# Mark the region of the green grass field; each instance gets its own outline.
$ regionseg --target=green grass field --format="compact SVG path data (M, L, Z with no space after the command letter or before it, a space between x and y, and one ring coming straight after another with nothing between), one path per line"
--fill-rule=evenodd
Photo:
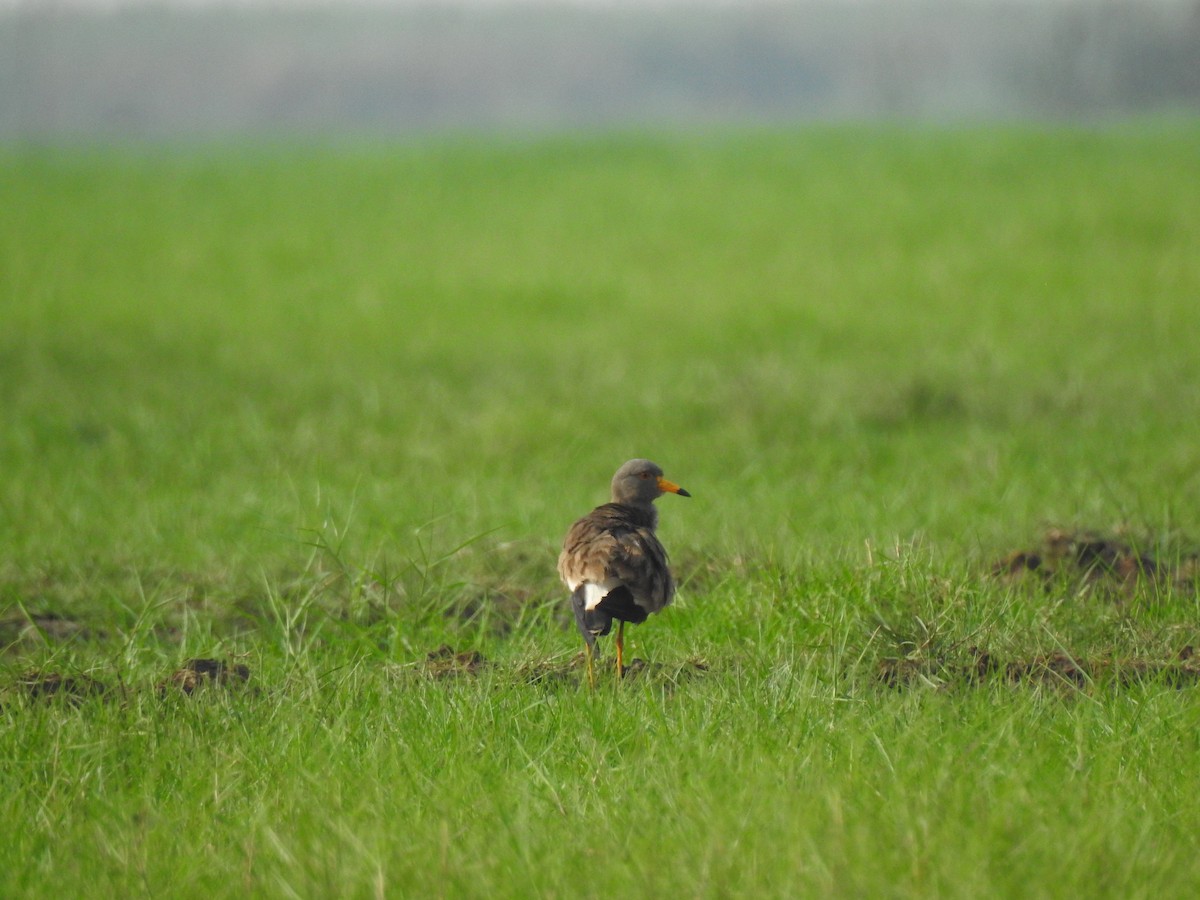
M1200 610L1200 128L1167 124L1089 130L848 128L707 135L620 135L365 146L0 150L0 896L498 896L1193 897L1200 878ZM612 470L632 455L652 457L694 497L661 499L662 534L682 587L676 605L631 632L632 677L588 689L554 558L569 523L606 498ZM1017 550L1039 551L997 578L992 565ZM196 658L224 663L223 678L188 670Z

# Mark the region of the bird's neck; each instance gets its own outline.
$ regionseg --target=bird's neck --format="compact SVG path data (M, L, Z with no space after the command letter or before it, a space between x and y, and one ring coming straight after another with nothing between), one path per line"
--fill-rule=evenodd
M652 530L656 529L658 522L658 511L654 503L641 503L618 499L614 497L610 503L632 511L639 524Z

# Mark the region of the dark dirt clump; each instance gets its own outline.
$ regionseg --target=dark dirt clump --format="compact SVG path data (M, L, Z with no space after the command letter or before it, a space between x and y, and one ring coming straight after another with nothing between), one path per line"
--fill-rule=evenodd
M626 663L622 679L628 681L650 679L669 684L677 684L705 674L709 669L709 665L705 660L696 658L679 663L662 663L635 658ZM517 669L518 678L530 684L563 682L579 684L587 680L587 664L585 652L581 652L564 661L538 661L524 664ZM596 659L593 664L598 684L615 678L615 662L611 659Z
M61 673L51 672L30 671L19 677L16 686L29 698L39 700L62 698L73 704L77 704L87 697L107 695L110 690L108 685L87 675L65 675Z
M65 641L75 638L86 640L103 635L94 631L83 623L75 619L53 612L29 614L7 615L0 619L0 644L11 646L48 641Z
M691 659L679 664L660 663L634 658L625 668L623 675L624 680L640 680L650 677L676 683L702 675L708 671L709 667L706 661L698 659Z
M482 673L490 664L481 652L476 650L457 652L448 645L442 645L438 649L427 654L422 671L433 678L447 678L461 676L476 676Z
M1064 577L1083 586L1114 589L1119 593L1127 593L1140 585L1153 584L1195 589L1199 568L1196 556L1187 556L1176 562L1164 560L1140 549L1150 543L1129 540L1119 535L1106 535L1098 531L1050 528L1036 547L1016 550L999 559L991 568L992 576L1006 583L1034 583L1049 587Z
M207 686L238 687L246 684L250 678L250 670L246 665L230 663L218 659L197 658L186 661L183 666L157 685L159 694L164 695L174 688L189 696Z
M937 687L958 684L972 686L991 680L1000 680L1015 684L1041 684L1083 688L1095 684L1114 684L1125 688L1141 682L1156 680L1180 688L1200 684L1200 656L1189 646L1182 649L1175 659L1125 658L1083 658L1060 652L1023 657L1004 658L978 648L971 648L968 659L955 661L926 659L888 658L879 661L875 674L876 680L889 687L898 689L922 683Z
M429 653L416 667L406 670L437 679L475 677L498 668L479 651L456 651L447 644ZM579 684L587 682L586 654L580 652L568 658L533 660L517 664L511 671L517 681L529 684ZM676 684L704 673L708 670L708 663L699 659L691 659L681 663L659 663L636 658L627 663L623 678L630 681L650 678L656 681ZM594 660L597 683L613 680L615 676L613 659Z

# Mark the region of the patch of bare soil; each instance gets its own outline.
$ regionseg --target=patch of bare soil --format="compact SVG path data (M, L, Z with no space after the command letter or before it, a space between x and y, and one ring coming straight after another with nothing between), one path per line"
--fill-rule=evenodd
M189 696L207 687L217 687L228 688L245 686L250 680L250 670L248 666L215 659L197 658L186 661L184 665L158 684L157 689L161 697L173 690L178 690Z
M19 644L40 643L46 640L63 641L73 638L89 639L96 636L91 629L79 621L53 612L34 613L27 617L23 614L8 615L0 620L0 643L10 646Z
M29 671L20 676L16 683L16 688L31 699L42 700L61 698L72 704L77 704L87 697L109 694L110 689L108 685L87 675L78 674L70 675L54 672Z
M496 665L477 650L457 651L448 645L444 645L429 653L416 667L405 667L406 671L436 679L447 679L478 676L495 669ZM585 655L582 651L568 658L531 661L519 664L512 671L516 680L529 684L582 683L586 681L587 664ZM634 658L625 667L624 680L652 679L665 683L678 683L706 672L709 665L702 659L693 659L680 663L660 663ZM595 669L598 681L614 679L612 658L595 660Z
M457 652L448 645L443 645L426 655L421 671L430 677L441 679L462 676L477 676L491 665L481 652L476 650Z
M635 658L626 663L623 680L630 681L650 679L667 684L678 684L704 674L709 670L709 664L704 659L694 658L678 663L662 663ZM587 662L585 653L581 651L567 660L548 660L525 663L517 668L517 678L531 684L560 682L581 683L587 679ZM615 678L615 662L610 658L594 660L594 666L598 683Z
M1074 657L1066 653L1004 658L978 648L971 648L969 659L962 661L887 658L879 661L875 674L876 680L889 687L898 689L920 684L937 687L956 685L976 685L985 681L998 680L1016 684L1037 684L1083 688L1097 683L1125 687L1145 681L1157 681L1177 687L1186 687L1200 683L1200 656L1188 645L1173 660L1141 658L1090 658Z
M623 674L623 680L640 680L648 678L677 683L705 674L709 668L708 663L701 659L690 659L680 663L662 663L635 658L628 663Z
M31 670L18 677L14 683L3 688L5 696L22 696L30 700L43 701L62 699L77 706L86 698L95 696L107 698L127 696L126 686L121 684L118 692L107 683L89 675ZM183 666L158 683L155 688L160 697L175 691L191 696L207 688L231 689L245 687L250 679L250 669L246 665L222 660L197 658L188 660Z
M991 575L1005 583L1033 583L1048 586L1064 576L1085 586L1116 589L1120 593L1128 593L1141 584L1169 585L1194 591L1200 571L1200 560L1191 555L1174 562L1159 558L1139 549L1143 545L1119 535L1106 535L1099 531L1050 528L1035 547L1013 551L1000 559L991 568Z

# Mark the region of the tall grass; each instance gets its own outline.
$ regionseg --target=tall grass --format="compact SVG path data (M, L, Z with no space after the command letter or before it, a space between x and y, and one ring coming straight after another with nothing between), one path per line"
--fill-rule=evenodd
M687 136L619 135L352 147L3 151L0 163L0 632L1 892L6 895L582 895L1187 896L1198 880L1196 689L1174 677L1200 636L1194 568L1199 513L1200 135L1183 125L1087 130L858 128ZM614 467L635 454L654 457L694 498L661 500L662 532L682 587L678 604L632 632L632 655L648 661L636 678L585 689L553 562L568 522L603 499ZM1125 581L1036 574L1012 584L990 576L993 561L1035 545L1049 524L1111 533L1180 576ZM247 666L250 676L182 693L171 673L199 656ZM45 694L48 675L94 679L105 691ZM963 677L982 652L1019 668ZM1084 677L1063 679L1052 658L1088 662Z

